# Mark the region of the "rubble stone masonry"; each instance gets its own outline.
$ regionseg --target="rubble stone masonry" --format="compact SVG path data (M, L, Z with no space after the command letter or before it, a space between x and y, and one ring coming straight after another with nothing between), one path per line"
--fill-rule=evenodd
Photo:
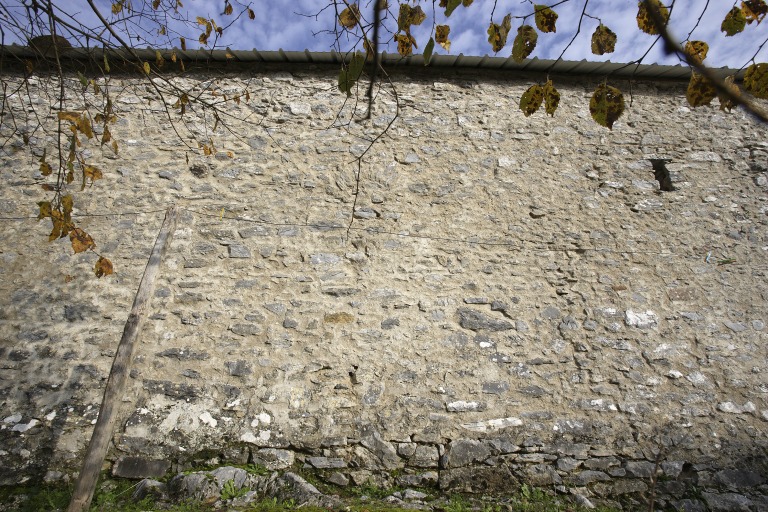
M181 215L135 356L109 458L117 475L137 466L157 476L202 462L258 463L276 469L303 464L338 485L370 482L404 486L435 485L446 491L507 492L523 483L611 499L655 492L662 505L730 510L767 510L768 482L768 129L741 112L723 113L714 106L691 110L685 104L684 83L634 83L621 82L629 109L610 131L593 123L587 106L597 78L556 79L562 98L556 116L523 116L516 104L534 78L457 72L393 74L397 98L386 87L378 94L372 120L347 122L352 108L366 107L336 90L336 70L305 67L251 74L191 73L175 82L232 97L247 88L250 99L227 107L232 116L219 123L170 110L183 138L177 137L161 103L139 78L112 78L118 120L111 129L120 153L90 143L86 154L105 177L75 194L75 218L115 265L116 275L97 280L92 274L95 253L73 254L68 239L48 243L49 222L36 220L37 202L46 199L37 170L43 146L54 156L53 138L33 131L33 150L11 138L0 156L0 484L69 477L78 471L120 336L165 210L175 203ZM12 105L49 116L55 100L35 93L33 77L29 96L9 98ZM218 150L207 158L187 150L188 130ZM653 160L662 158L674 191L661 191ZM391 128L370 147L365 139L381 133L391 121Z

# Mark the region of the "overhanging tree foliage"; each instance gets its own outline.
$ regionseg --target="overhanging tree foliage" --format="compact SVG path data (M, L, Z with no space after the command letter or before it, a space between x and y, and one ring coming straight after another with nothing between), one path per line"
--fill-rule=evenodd
M112 76L117 70L132 72L146 82L149 94L163 105L163 114L190 153L208 156L218 151L211 133L239 115L235 106L252 99L246 86L242 91L222 93L208 83L191 89L177 78L187 72L178 52L194 47L229 52L226 38L230 27L258 18L258 6L235 0L220 0L217 16L192 14L181 0L83 0L79 3L47 0L11 0L0 4L0 95L0 145L6 149L18 145L36 152L43 191L50 194L38 202L38 219L51 222L50 240L69 237L74 252L92 251L98 255L93 271L99 277L113 273L112 262L96 252L96 241L75 222L74 188L84 189L106 176L88 157L88 147L103 146L118 154L121 135L114 125L121 113L113 101ZM304 15L317 18L321 12L332 10L333 25L319 28L333 36L332 47L347 56L338 77L338 90L352 99L368 101L363 123L369 117L377 94L387 87L397 100L397 93L381 63L380 50L392 44L403 58L421 49L426 66L436 51L451 51L451 26L464 17L476 16L477 6L484 2L494 5L486 32L489 51L511 56L517 63L533 57L558 29L559 11L568 3L582 7L578 24L556 60L560 60L579 37L589 38L592 55L612 54L621 35L610 27L630 17L648 38L647 51L627 66L643 63L654 44L664 44L667 51L676 53L693 68L686 98L693 107L705 106L718 97L721 109L729 111L740 105L765 122L768 117L754 98L768 99L768 63L755 62L768 40L759 40L757 28L768 14L767 0L744 0L729 7L707 3L703 9L721 10L721 36L744 38L743 82L734 75L721 80L705 65L710 42L694 38L704 13L697 13L699 21L683 40L676 40L667 27L676 16L692 16L679 1L642 0L628 8L624 4L616 8L613 19L603 19L590 13L590 0L561 0L546 4L490 0L388 0L368 0L357 4L346 0L324 0L318 12ZM626 109L623 94L608 76L596 88L589 102L590 113L597 124L611 129ZM555 116L561 98L554 82L548 75L544 82L531 85L520 97L519 106L524 116L535 114L543 105L546 115ZM33 88L51 99L52 115L23 108ZM68 69L63 63L76 51L91 60L83 69ZM365 134L370 148L391 125L376 132L371 125ZM25 44L32 52L25 58L7 49L9 43ZM416 40L414 27L431 24L428 40ZM148 45L156 48L151 59L135 49ZM350 126L355 108L347 119L337 119L338 126ZM201 123L210 129L201 134L196 127ZM11 67L22 73L5 73ZM50 148L44 140L55 140ZM96 20L87 25L83 18ZM358 158L358 168L366 152Z

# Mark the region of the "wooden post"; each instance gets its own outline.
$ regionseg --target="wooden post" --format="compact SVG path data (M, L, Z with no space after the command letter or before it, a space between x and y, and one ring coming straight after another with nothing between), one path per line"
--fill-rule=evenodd
M133 355L133 350L147 315L149 303L154 291L156 278L163 258L169 246L176 228L177 216L176 206L172 206L167 212L142 278L110 371L99 412L99 414L67 512L80 512L87 511L92 500L98 477L104 461L113 432L125 383Z

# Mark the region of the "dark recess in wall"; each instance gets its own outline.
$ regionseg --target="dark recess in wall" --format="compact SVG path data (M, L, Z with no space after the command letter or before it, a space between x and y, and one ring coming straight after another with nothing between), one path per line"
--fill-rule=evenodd
M675 189L672 183L670 172L666 167L666 163L671 162L671 159L650 159L654 172L654 177L659 183L661 191L674 191Z

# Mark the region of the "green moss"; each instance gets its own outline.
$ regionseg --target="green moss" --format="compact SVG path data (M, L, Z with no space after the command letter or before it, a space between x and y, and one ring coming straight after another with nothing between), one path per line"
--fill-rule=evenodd
M30 485L0 488L0 510L5 510L19 512L34 512L60 510L64 510L68 506L71 496L72 491L70 486L62 484L55 485L43 484L41 485Z
M573 504L568 497L546 490L523 485L513 496L479 498L474 495L455 494L447 496L434 491L425 499L433 509L441 509L447 512L504 512L510 509L523 512L586 512L585 508ZM154 500L153 496L135 503L131 497L138 482L121 479L112 479L103 474L92 503L91 512L139 512L146 511L191 512L211 512L215 510L213 503L192 500L169 503ZM69 503L72 490L70 484L52 485L29 485L12 488L0 488L0 512L17 512L65 511ZM337 494L343 503L342 509L348 512L403 512L410 509L401 508L385 502L385 498L402 489L397 487L381 488L371 483L360 486L339 487L322 482L317 471L299 471L304 478L326 494ZM233 512L284 512L298 510L297 504L291 500L283 501L273 498L238 507L229 505L227 509ZM222 500L229 500L243 496L248 492L248 488L236 489L233 482L226 482L222 494ZM235 466L257 475L267 475L272 473L262 466L252 465ZM300 512L327 512L326 509L304 505ZM609 508L597 507L598 512L616 512Z

